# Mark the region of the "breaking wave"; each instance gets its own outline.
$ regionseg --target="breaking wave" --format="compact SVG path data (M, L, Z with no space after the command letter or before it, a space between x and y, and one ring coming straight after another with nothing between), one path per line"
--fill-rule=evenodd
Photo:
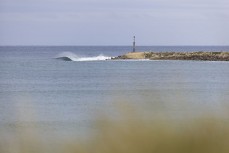
M107 60L111 59L111 57L105 56L101 54L101 55L91 57L87 57L79 56L71 52L64 52L59 54L54 58L66 61L100 61Z

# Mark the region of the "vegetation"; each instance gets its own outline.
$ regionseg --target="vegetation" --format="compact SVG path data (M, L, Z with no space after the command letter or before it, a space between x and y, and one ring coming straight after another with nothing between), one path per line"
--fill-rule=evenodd
M97 123L97 128L98 130L95 135L84 141L72 138L67 141L63 139L59 141L59 144L50 142L47 144L40 136L33 133L25 132L21 132L16 135L15 134L13 139L9 139L6 137L0 136L0 153L47 153L51 152L60 153L229 153L229 124L227 120L218 116L199 116L195 118L176 120L165 117L159 116L148 119L139 117L139 115L131 115L127 113L124 113L119 120L109 119L100 119ZM57 142L54 139L50 141Z

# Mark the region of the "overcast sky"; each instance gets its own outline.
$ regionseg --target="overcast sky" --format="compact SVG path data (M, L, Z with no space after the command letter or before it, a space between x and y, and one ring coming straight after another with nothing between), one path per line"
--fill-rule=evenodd
M0 45L131 45L133 35L136 35L137 45L229 45L229 0L0 0Z

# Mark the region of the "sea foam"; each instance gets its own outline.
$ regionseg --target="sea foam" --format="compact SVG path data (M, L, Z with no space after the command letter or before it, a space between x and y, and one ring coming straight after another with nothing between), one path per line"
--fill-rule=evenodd
M54 58L59 59L66 61L99 61L108 60L112 58L108 56L104 56L103 54L101 54L97 56L90 56L92 57L84 56L79 56L71 52L63 52L59 54Z

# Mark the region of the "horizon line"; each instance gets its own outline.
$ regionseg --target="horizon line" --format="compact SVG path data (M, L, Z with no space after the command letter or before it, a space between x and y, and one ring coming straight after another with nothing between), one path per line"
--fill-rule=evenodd
M68 47L66 46L70 47L83 46L81 47L85 46L98 47L102 46L107 47L117 47L121 46L130 47L128 46L132 47L132 45L0 45L0 47ZM161 47L168 47L166 46L171 47L176 46L180 47L184 47L189 46L187 47L191 46L189 47L196 46L200 47L204 46L202 47L210 46L208 47L212 47L216 46L214 47L220 46L224 47L225 46L225 47L229 46L229 45L137 45L136 47L140 47L147 46L152 47L150 46Z

